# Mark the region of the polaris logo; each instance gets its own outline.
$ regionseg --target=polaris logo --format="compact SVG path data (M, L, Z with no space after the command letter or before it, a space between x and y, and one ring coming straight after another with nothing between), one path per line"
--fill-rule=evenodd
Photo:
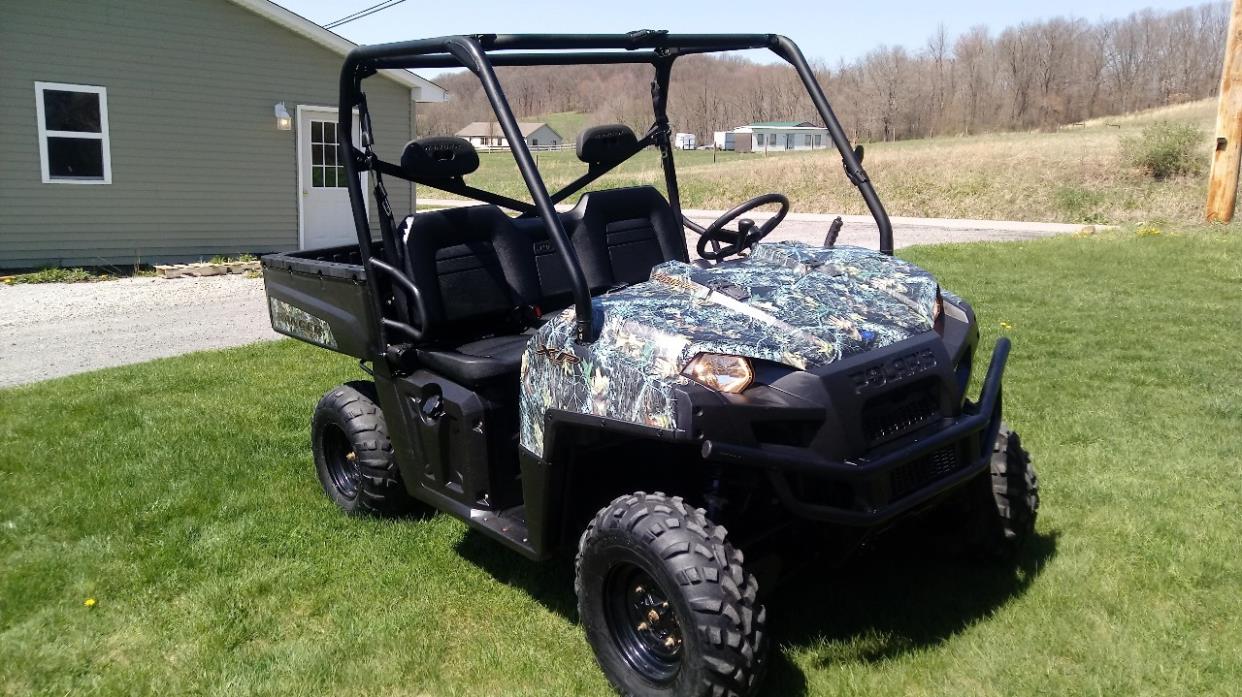
M938 365L935 353L930 349L923 349L916 352L896 357L883 362L870 365L850 374L856 393L860 394L883 386L927 372Z

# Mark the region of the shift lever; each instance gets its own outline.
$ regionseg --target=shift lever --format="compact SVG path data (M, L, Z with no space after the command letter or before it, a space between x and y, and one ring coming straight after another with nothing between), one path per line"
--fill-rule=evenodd
M843 220L839 215L831 223L823 244L823 248L832 248L835 244L840 231L843 225Z

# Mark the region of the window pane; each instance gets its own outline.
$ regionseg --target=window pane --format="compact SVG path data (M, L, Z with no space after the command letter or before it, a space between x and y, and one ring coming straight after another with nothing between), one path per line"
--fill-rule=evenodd
M319 121L311 121L311 139L312 143L323 143L323 122Z
M50 176L64 178L89 178L102 179L104 175L102 141L95 139L54 137L48 137L48 159Z
M320 145L312 145L311 153L312 157L311 165L320 165L324 164L324 146Z
M43 90L44 112L47 130L54 130L99 133L101 129L99 95L95 93L77 92L54 90Z
M330 144L337 142L336 133L336 122L324 122L324 142Z
M324 168L315 166L317 167L312 167L312 187L324 187Z
M324 145L323 150L324 164L329 165L336 165L337 163L336 155L337 151L337 146L333 145Z
M346 187L346 175L345 171L343 167L336 167L337 178L336 183L337 187L342 188Z

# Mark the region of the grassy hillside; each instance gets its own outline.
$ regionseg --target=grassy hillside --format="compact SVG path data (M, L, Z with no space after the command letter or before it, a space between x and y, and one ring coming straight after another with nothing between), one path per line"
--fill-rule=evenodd
M866 167L892 215L1098 223L1145 221L1191 222L1200 220L1206 193L1206 171L1210 155L1214 103L1202 101L1125 116L1101 119L1052 133L1006 133L867 144ZM684 206L702 208L727 208L755 195L777 190L789 196L798 212L866 213L861 200L842 174L838 156L828 152L755 155L699 151L677 153ZM1201 129L1203 168L1199 174L1158 182L1123 164L1120 141L1159 119L1193 123ZM472 183L526 199L526 192L508 153L484 154L482 167ZM596 184L596 188L661 181L658 154L647 151ZM539 154L540 169L553 190L581 174L585 168L569 152ZM436 198L444 195L420 186L420 196Z
M575 142L578 134L586 127L589 117L585 114L574 112L557 112L544 114L528 119L522 119L528 121L545 122L567 142Z

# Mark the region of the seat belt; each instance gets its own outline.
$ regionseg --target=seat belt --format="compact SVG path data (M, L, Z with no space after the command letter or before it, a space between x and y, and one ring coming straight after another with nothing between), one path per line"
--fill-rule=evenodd
M359 115L361 139L363 148L363 161L374 180L373 194L379 210L379 222L383 239L397 240L394 218L382 174L376 165L378 158L374 152L374 140L371 119L365 94L361 94L359 104ZM406 255L403 248L390 250L394 258L403 262L402 267L409 273L408 264L404 264Z
M392 240L394 249L384 249L386 256L397 261L396 265L411 283L413 280L412 261L409 257L405 243L408 230L399 236L396 229L395 222L388 195L378 163L379 159L374 152L374 139L371 119L365 93L360 93L358 102L360 135L363 148L363 163L374 178L373 195L377 205L381 237L385 242ZM401 315L409 320L411 314L410 305L404 291L392 293ZM420 327L425 322L425 318L420 317L416 319Z

